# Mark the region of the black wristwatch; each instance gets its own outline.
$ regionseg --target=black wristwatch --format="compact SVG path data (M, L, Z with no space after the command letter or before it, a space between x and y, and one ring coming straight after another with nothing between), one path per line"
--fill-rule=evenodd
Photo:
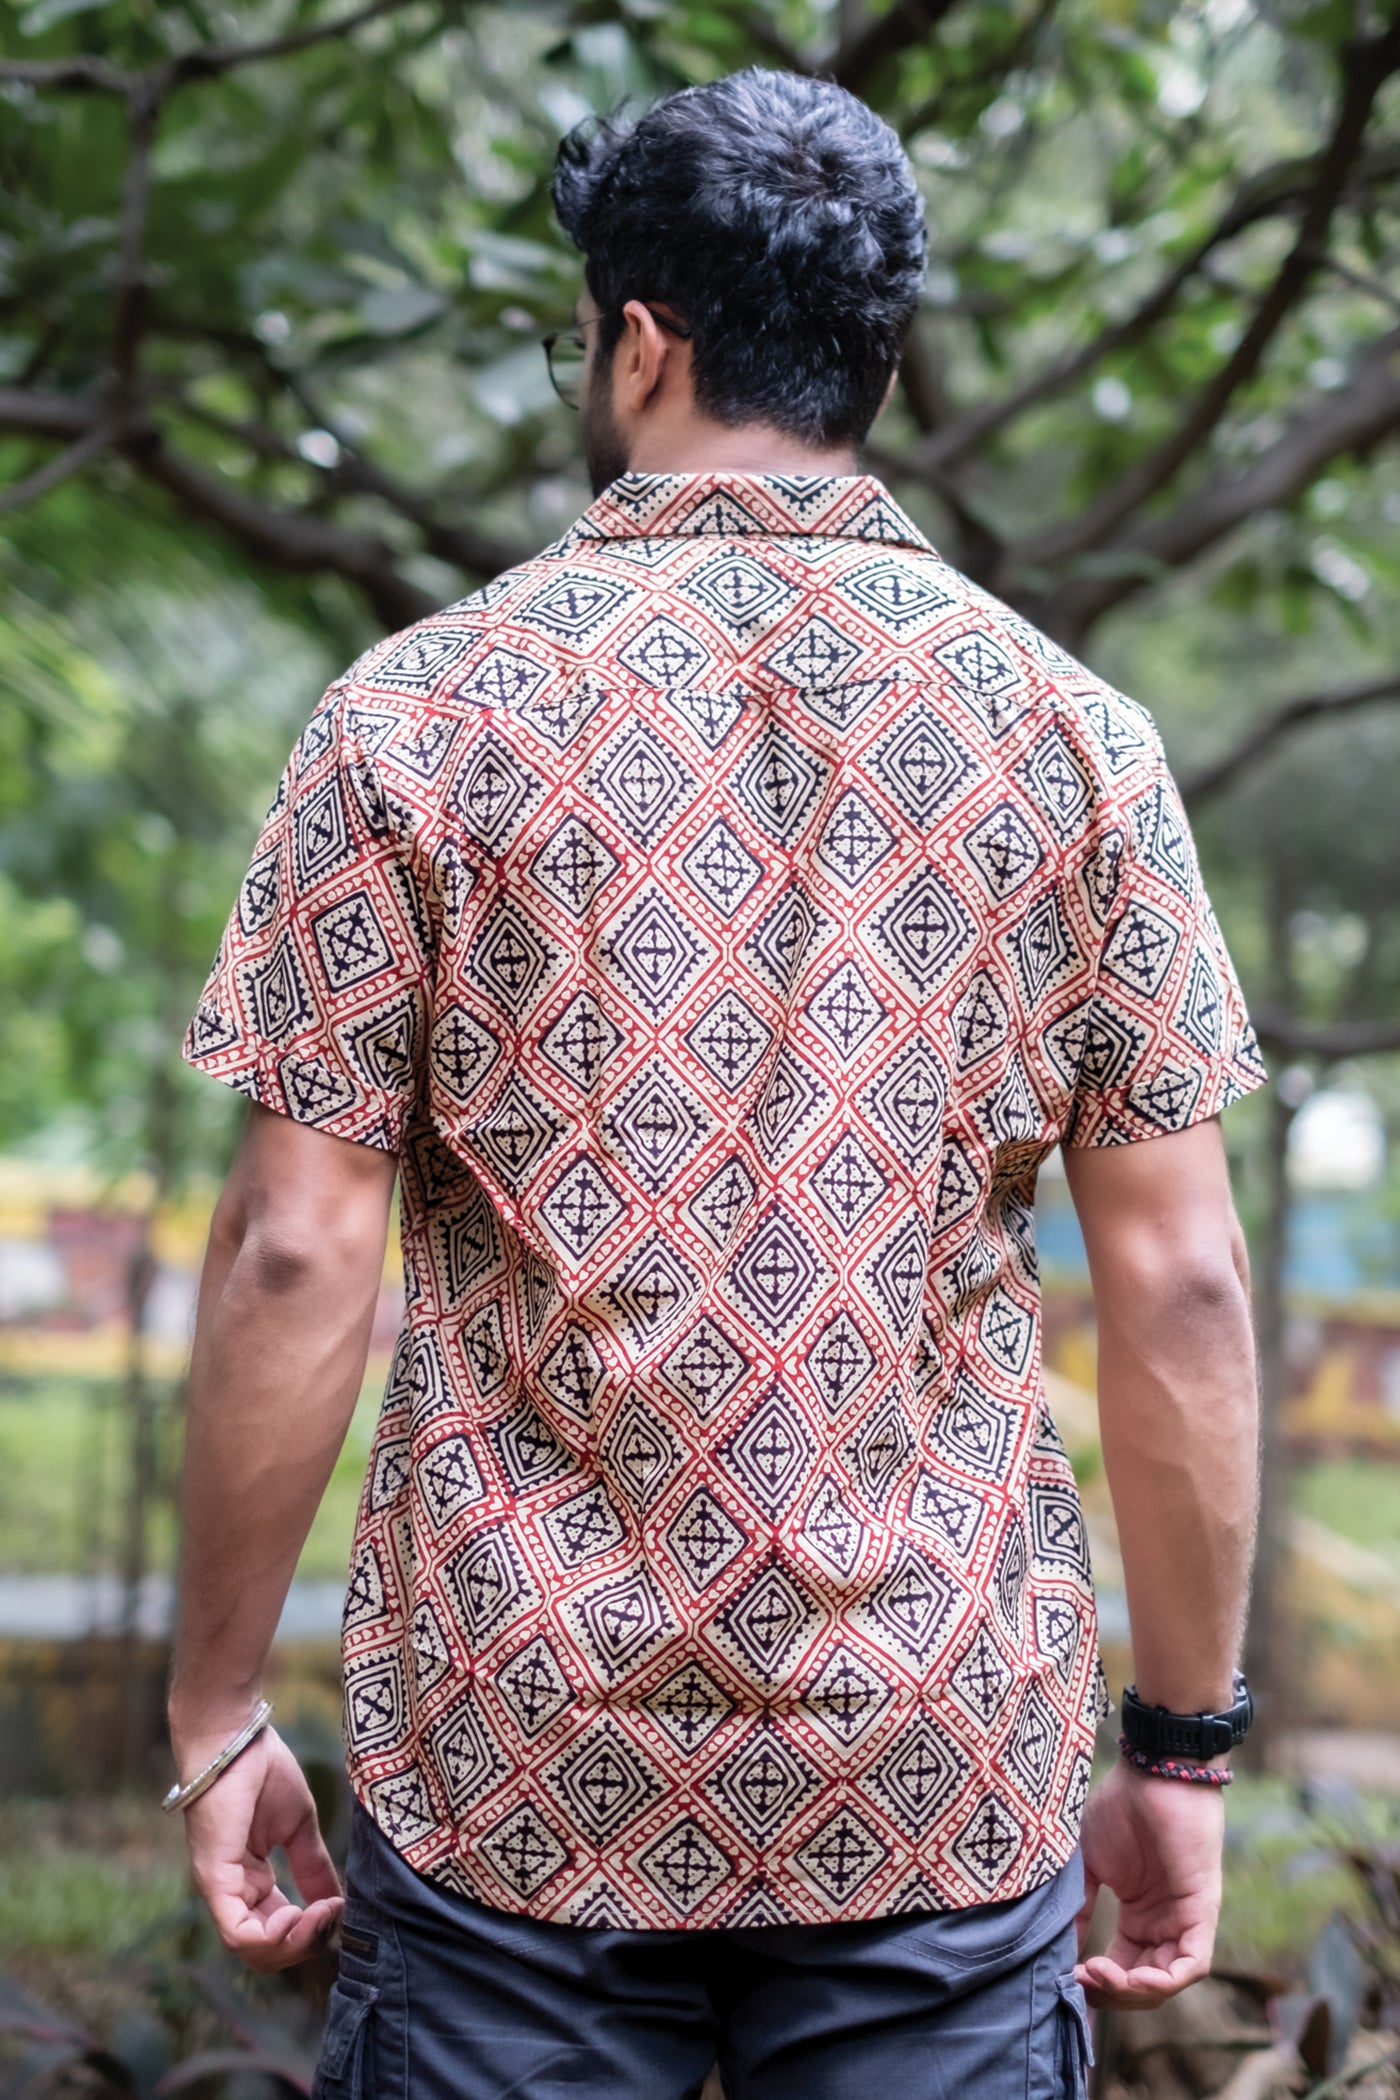
M1120 1711L1122 1733L1132 1748L1155 1760L1184 1758L1203 1761L1233 1749L1244 1739L1253 1719L1253 1702L1243 1672L1234 1672L1235 1701L1227 1711L1217 1713L1175 1714L1160 1706L1146 1706L1131 1685L1124 1690Z

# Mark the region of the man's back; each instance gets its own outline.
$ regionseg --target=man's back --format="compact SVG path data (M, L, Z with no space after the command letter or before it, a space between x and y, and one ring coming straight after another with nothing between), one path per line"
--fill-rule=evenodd
M1043 1405L1032 1204L1036 1169L1055 1144L1110 1144L1185 1128L1258 1082L1257 1055L1149 720L942 562L868 477L626 474L558 545L473 598L370 651L328 695L297 750L189 1042L194 1061L302 1122L401 1154L408 1307L360 1516L346 1626L348 1739L357 1793L410 1863L493 1906L584 1925L817 1922L995 1902L1045 1882L1074 1850L1100 1696L1089 1573L1072 1474Z

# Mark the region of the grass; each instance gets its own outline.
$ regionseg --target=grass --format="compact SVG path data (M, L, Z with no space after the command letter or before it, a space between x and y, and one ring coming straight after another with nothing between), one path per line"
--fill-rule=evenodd
M120 1392L113 1381L76 1378L6 1379L0 1391L0 1573L44 1575L114 1567L119 1552L124 1456ZM356 1510L382 1390L378 1374L365 1387L325 1497L313 1523L298 1569L303 1579L334 1580L345 1576ZM175 1531L175 1508L166 1496L151 1517L151 1564L165 1569L171 1564ZM166 1388L161 1419L162 1469L167 1478L174 1478L179 1428Z
M0 1968L27 1971L53 1958L108 1957L128 1949L181 1906L189 1894L181 1829L152 1811L148 1798L120 1797L115 1799L62 1802L16 1800L0 1808Z
M1400 1466L1361 1459L1324 1460L1299 1470L1294 1500L1299 1511L1350 1540L1400 1563Z
M1395 1842L1400 1833L1400 1804L1381 1796L1364 1796L1341 1787L1306 1811L1300 1804L1297 1788L1288 1782L1240 1773L1226 1795L1227 1837L1223 1903L1216 1950L1217 1968L1266 1971L1296 1978L1315 1939L1337 1909L1358 1917L1364 1908L1358 1878L1337 1855L1345 1846Z

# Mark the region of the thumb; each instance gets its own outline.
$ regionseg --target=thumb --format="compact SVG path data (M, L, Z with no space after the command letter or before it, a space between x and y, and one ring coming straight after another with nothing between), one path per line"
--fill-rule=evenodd
M1088 1942L1093 1915L1101 1883L1099 1878L1090 1868L1086 1861L1084 1870L1085 1884L1084 1899L1076 1915L1079 1956L1083 1958Z

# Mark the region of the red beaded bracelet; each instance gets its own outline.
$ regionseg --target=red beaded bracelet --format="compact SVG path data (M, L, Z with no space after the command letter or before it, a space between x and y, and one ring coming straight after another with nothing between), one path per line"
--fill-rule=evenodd
M1191 1784L1225 1787L1232 1783L1234 1775L1230 1768L1187 1763L1169 1759L1154 1760L1129 1742L1125 1735L1120 1735L1118 1745L1120 1753L1127 1762L1150 1776Z

